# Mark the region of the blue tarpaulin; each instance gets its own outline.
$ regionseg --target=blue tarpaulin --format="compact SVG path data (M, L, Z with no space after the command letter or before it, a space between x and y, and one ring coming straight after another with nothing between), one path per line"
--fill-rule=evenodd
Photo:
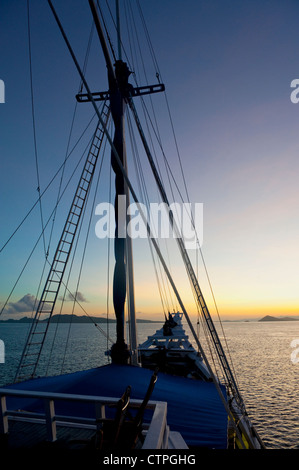
M216 389L213 383L173 376L158 372L158 378L150 400L167 401L167 422L171 430L180 432L189 447L227 448L227 413ZM131 399L139 399L143 400L152 375L152 371L142 368L124 365L109 364L101 367L58 376L39 378L12 385L7 388L35 391L102 396L120 398L129 384L131 387ZM8 409L25 409L33 411L37 411L39 404L33 399L8 398ZM57 412L66 415L71 414L80 415L80 404L62 402L54 406ZM225 388L221 387L222 393L226 396ZM84 415L88 411L85 404ZM94 410L89 410L91 415Z

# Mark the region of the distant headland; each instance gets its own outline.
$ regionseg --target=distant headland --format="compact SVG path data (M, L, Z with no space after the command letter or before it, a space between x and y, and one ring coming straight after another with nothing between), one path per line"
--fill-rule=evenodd
M97 323L116 323L116 320L111 318L108 319L104 317L87 316L83 315L82 316L65 314L56 314L58 315L53 315L50 321L52 323L92 323L90 322ZM0 322L11 323L31 323L33 319L25 316L19 319L14 319L12 318L4 320L0 320ZM136 319L137 323L160 323L159 321L143 319ZM45 320L40 320L43 322L47 321L47 319L43 319Z
M284 316L276 317L268 315L267 315L258 321L262 322L277 321L299 321L299 317L294 317Z

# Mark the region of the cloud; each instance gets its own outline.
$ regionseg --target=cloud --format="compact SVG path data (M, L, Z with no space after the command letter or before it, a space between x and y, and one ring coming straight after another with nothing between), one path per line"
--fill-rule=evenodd
M62 298L64 297L60 297L60 300L69 301L74 301L74 299L79 302L88 302L88 301L83 294L79 291L78 291L74 293L69 292L67 293L64 299Z
M17 301L15 302L9 302L2 313L7 314L13 315L23 313L30 312L37 306L36 299L33 295L29 294L26 294L26 295Z
M29 312L35 312L38 305L38 299L34 296L28 293L22 297L22 298L15 302L9 302L4 309L2 313L5 315L13 315L15 316L28 313ZM76 300L81 303L89 301L85 297L81 292L77 291L78 292L73 294L68 292L64 300L67 301L73 301L76 296ZM45 302L44 307L48 306ZM49 304L49 310L51 307ZM59 299L62 300L62 298Z

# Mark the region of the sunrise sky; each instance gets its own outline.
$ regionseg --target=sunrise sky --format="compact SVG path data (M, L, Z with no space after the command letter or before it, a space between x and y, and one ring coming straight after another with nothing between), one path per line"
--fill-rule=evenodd
M291 81L299 77L298 30L299 3L287 0L209 0L140 0L167 94L190 200L203 203L204 222L202 251L221 317L225 319L260 318L265 315L299 315L298 294L299 239L299 105L291 101ZM0 3L1 62L0 77L5 83L5 104L0 104L1 212L0 245L1 249L37 199L37 177L32 118L27 13L26 1L15 0ZM30 4L32 74L40 189L44 190L64 159L80 80L46 1L32 0ZM40 233L41 217L38 204L21 228L0 253L0 302L5 303ZM89 314L98 315L106 313L107 244L97 238L94 231L97 218L94 214L91 223L92 250L86 255L89 267L79 288L82 304ZM136 291L136 310L145 318L157 318L162 310L150 257L146 255L145 240L138 242L134 252ZM42 239L9 299L2 318L15 318L30 314L44 260ZM92 22L88 3L82 0L52 1L82 65ZM94 35L91 54L86 75L93 91L107 91L107 78L98 39ZM167 157L175 173L180 174L177 154L170 125L164 110L159 126ZM174 252L170 251L170 259L176 281L191 314L196 312L192 295ZM81 118L77 118L71 148L93 114L92 105L80 103ZM96 204L108 199L109 156L103 164L103 174L95 200ZM42 201L44 221L50 216L59 185L59 176ZM200 263L199 280L214 315L215 309L204 270ZM165 96L157 94L153 99L158 111L165 105ZM58 233L63 211L69 205L65 202L57 215ZM150 83L158 83L153 70L148 77ZM50 228L46 234L46 243L50 238ZM111 38L117 51L115 35ZM70 189L76 185L76 176Z

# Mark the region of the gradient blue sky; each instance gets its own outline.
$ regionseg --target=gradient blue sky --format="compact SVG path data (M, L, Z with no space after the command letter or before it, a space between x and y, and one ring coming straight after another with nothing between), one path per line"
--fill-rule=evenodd
M220 312L223 319L260 317L266 314L298 314L299 196L299 104L293 104L290 99L292 79L299 78L298 31L299 4L295 1L261 0L210 1L194 0L140 0L167 92L191 201L204 203L204 233L202 249ZM25 2L18 0L5 0L0 7L1 66L0 77L6 84L6 103L0 104L1 200L1 247L38 197L32 126L28 54L27 11ZM79 78L46 2L34 0L30 2L33 77L37 141L42 190L54 174L64 158ZM41 225L37 209L15 237L0 254L0 300L4 302L30 252ZM83 63L91 21L88 3L81 0L53 1L79 59ZM106 246L101 246L93 234L93 242L98 258L93 253L87 281L79 288L87 301L84 305L90 314L105 313ZM136 309L148 317L162 311L158 301L153 301L153 285L147 276L149 268L140 243L135 252L136 281L138 294ZM42 245L28 266L11 299L12 305L27 294L35 296L39 272L36 262L42 251ZM87 74L91 88L96 91L108 89L98 42L95 38ZM170 127L163 115L160 127L167 155L177 173L179 169ZM76 125L73 141L92 114L90 105L80 105L82 116ZM50 201L56 194L58 181L43 203L45 218L50 212ZM211 299L204 273L200 267L200 282L207 297ZM96 201L107 198L107 185L103 183ZM177 279L186 295L188 290L178 268ZM158 108L165 97L156 95L154 100ZM157 82L153 70L148 79ZM187 299L191 312L196 311ZM97 270L102 277L96 281ZM177 267L174 256L171 263Z

